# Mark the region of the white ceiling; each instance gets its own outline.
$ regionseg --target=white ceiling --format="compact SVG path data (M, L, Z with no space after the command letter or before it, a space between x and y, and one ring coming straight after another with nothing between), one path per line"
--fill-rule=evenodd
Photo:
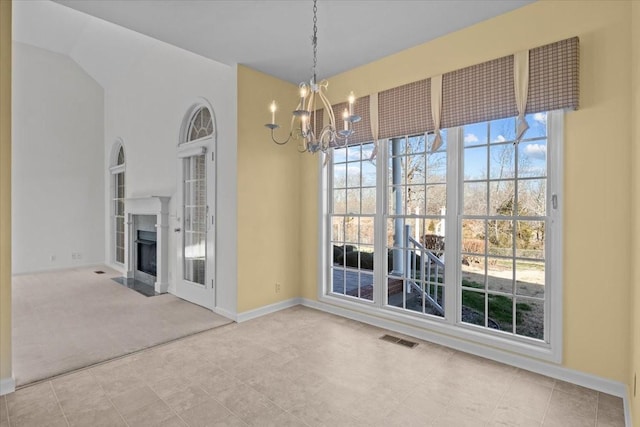
M110 0L64 0L48 1L16 0L14 4L14 39L70 56L105 87L120 76L132 62L156 42L140 34L160 40L222 63L231 64L239 63L295 83L309 78L312 64L311 34L312 30L312 1L293 0ZM523 6L535 0L318 0L318 77L328 77Z

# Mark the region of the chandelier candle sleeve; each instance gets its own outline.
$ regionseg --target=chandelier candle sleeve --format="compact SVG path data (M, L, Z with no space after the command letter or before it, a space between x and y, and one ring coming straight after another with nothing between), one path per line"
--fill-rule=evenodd
M343 118L344 130L346 131L348 130L349 118L350 115L348 110L345 107L345 109L343 112Z

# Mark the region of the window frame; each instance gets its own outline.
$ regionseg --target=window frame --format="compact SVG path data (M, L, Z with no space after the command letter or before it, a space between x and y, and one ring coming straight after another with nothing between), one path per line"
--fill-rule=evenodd
M377 254L374 273L374 301L365 303L330 293L330 264L332 259L328 210L332 191L331 182L332 169L322 159L318 159L319 171L318 205L322 209L318 229L319 259L317 295L318 301L347 310L357 318L357 313L369 316L382 326L400 323L403 329L438 342L460 348L471 346L488 355L495 354L496 349L554 363L562 363L563 315L563 222L563 189L564 111L558 110L547 112L547 169L547 214L550 227L545 234L548 239L547 248L545 295L545 327L548 331L545 342L515 335L508 336L461 323L458 307L461 296L460 276L461 248L461 239L459 235L461 216L458 210L462 182L459 178L462 150L463 126L449 129L447 168L447 211L456 213L446 215L446 232L455 244L447 253L449 267L444 274L455 274L455 279L448 283L455 283L455 290L446 290L445 318L434 318L386 309L386 287L381 279L385 272L379 267L387 265L381 250L374 250ZM387 162L387 142L380 140L378 144L377 195L377 215L386 221L387 191L386 173L382 168ZM375 248L385 248L386 240L382 232L376 232ZM557 205L554 209L551 202L552 197ZM454 260L449 255L455 248ZM455 181L448 181L453 174ZM383 230L379 224L376 230Z
M117 218L118 218L116 206L118 200L122 199L123 203L126 198L126 155L122 141L118 140L114 147L112 158L112 164L109 168L109 174L111 190L109 199L110 211L110 227L111 253L110 257L112 263L120 267L124 268L127 258L126 229L126 217L123 210L122 218L124 226L123 233L123 258L122 262L118 261L117 256ZM118 177L121 173L124 180L124 193L122 198L117 197L118 187ZM123 162L119 164L119 157L121 151L123 154Z

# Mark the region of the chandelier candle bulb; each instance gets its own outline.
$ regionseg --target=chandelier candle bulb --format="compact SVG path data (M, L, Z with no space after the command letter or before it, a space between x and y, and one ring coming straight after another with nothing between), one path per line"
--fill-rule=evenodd
M276 104L274 99L270 105L271 117L271 124L275 124L275 120Z
M307 94L307 90L306 86L302 86L300 89L301 104L301 108L304 109L305 107L305 102Z

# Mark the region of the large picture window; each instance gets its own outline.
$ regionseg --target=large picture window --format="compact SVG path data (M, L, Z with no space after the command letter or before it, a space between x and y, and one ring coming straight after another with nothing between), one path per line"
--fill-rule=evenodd
M559 266L559 252L551 247L552 235L558 243L560 211L558 203L561 143L561 131L551 129L550 122L562 123L562 112L542 113L525 116L530 127L521 140L516 142L516 117L490 121L443 130L441 145L433 150L433 135L398 136L378 142L377 156L371 161L372 142L334 149L328 169L327 252L334 256L327 267L325 295L345 304L363 303L371 310L418 325L443 329L461 336L496 338L501 343L518 342L545 349L550 349L554 320L551 316L552 297L562 278L551 274L555 265Z

